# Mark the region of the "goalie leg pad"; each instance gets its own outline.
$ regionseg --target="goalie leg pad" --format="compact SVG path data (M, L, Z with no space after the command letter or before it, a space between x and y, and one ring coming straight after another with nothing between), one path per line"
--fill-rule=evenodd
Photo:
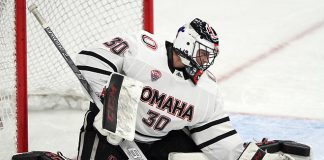
M78 154L78 160L91 160L89 159L100 160L119 159L121 160L128 159L124 152L123 151L119 146L115 146L107 142L106 137L101 135L100 133L95 130L91 129L84 130L82 129L80 133L79 141Z
M46 151L33 151L31 152L21 153L13 156L12 159L13 160L70 160L68 159L67 158L54 153Z

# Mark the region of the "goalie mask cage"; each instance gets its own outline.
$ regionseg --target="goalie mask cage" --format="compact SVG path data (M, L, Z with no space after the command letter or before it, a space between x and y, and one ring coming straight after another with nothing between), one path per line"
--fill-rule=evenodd
M14 153L28 151L27 118L27 103L28 105L28 110L36 109L64 107L75 108L80 108L81 102L88 101L82 92L81 86L77 79L35 18L27 9L28 5L35 4L72 59L74 59L76 54L83 49L97 41L111 35L123 32L130 32L144 29L153 33L153 0L45 0L0 0L0 114L0 159L10 159Z

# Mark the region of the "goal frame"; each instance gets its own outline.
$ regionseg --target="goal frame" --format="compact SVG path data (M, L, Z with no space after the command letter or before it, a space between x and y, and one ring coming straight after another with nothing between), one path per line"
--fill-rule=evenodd
M15 23L16 29L15 28L16 36L16 75L17 79L16 80L17 90L16 94L17 120L17 152L19 153L28 151L28 102L27 79L27 26L26 11L27 7L26 4L26 0L15 0L15 13L16 19ZM154 19L153 0L143 0L143 29L151 33L155 32L154 31Z

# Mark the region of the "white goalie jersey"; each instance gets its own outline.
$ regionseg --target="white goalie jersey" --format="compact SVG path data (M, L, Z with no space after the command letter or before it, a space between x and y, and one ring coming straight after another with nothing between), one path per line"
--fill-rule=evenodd
M108 39L91 48L82 51L79 54L76 62L79 69L92 87L99 95L112 72L117 72L134 79L143 82L145 86L142 91L138 108L135 139L142 142L149 142L159 140L165 136L172 130L187 129L190 136L201 150L211 159L237 159L243 150L243 142L240 137L232 126L229 117L223 112L223 104L218 92L216 83L204 73L196 86L189 80L183 72L172 67L170 60L169 52L172 52L172 43L159 41L155 36L144 31L135 34L122 36L118 36Z

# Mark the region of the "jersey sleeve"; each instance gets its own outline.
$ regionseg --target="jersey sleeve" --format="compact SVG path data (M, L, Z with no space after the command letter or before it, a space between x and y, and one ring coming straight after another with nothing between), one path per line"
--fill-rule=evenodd
M100 94L110 75L114 72L123 73L123 65L125 56L134 53L129 50L135 47L130 46L135 44L131 42L133 41L131 36L117 36L119 37L108 38L107 41L103 41L96 45L88 49L83 50L79 52L76 58L76 63L77 67L97 94L100 95Z
M190 127L188 127L191 137L197 145L205 154L209 159L214 159L221 160L225 159L230 160L236 160L243 151L243 142L237 132L232 126L229 116L223 111L223 103L221 99L218 99L217 106L211 110L209 116L205 118L202 122Z

